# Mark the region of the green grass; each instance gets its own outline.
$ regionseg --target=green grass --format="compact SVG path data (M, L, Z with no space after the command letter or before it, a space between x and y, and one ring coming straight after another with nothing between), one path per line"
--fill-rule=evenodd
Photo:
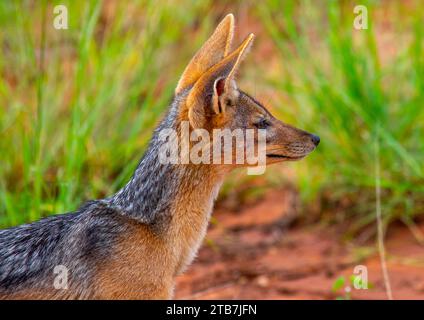
M374 197L376 159L380 160L383 213L385 224L399 218L409 224L417 214L423 213L424 183L424 107L424 75L423 26L424 8L421 2L411 3L410 7L402 5L401 1L383 5L381 1L364 1L368 8L369 22L367 30L353 30L353 2L331 1L325 9L314 1L286 1L283 10L279 1L265 1L258 10L260 16L280 55L282 75L270 78L271 83L288 97L291 111L294 121L319 134L322 142L312 161L304 161L298 165L299 186L305 198L310 200L317 197L321 200L324 213L326 204L347 204L342 213L344 218L352 216L355 222L354 228L360 228L373 222L375 215ZM382 38L387 27L392 32L386 32L390 38L384 52L377 44L377 37ZM377 156L375 148L377 141L381 147ZM389 14L382 16L384 10ZM394 53L389 56L391 48Z
M244 12L265 31L260 37L271 39L273 56L260 61L267 87L281 99L271 103L279 116L289 122L320 135L322 141L318 150L306 160L295 165L297 183L305 204L319 203L319 213L337 214L337 219L353 218L355 230L374 222L375 142L380 142L381 179L383 212L386 223L399 218L410 225L415 215L424 212L423 162L424 158L424 98L423 5L418 0L407 6L398 1L388 6L376 1L368 1L370 22L368 30L353 30L352 2L325 2L307 1L221 2L174 1L164 2L140 1L103 2L97 1L59 1L69 7L69 30L55 30L52 26L54 1L0 1L0 133L0 226L8 226L35 220L43 216L74 210L85 200L105 196L115 191L127 181L141 156L155 125L171 99L179 75L194 52L208 36L219 18L232 10L238 24ZM380 30L384 29L384 19L388 19L395 53L386 59L377 42ZM223 190L237 190L238 180L230 180ZM279 181L270 169L269 179L273 186ZM245 22L238 39L250 31ZM246 75L259 65L246 65ZM377 14L383 10L389 10L389 15ZM285 107L278 108L282 100Z
M154 126L171 99L178 74L183 70L183 62L189 59L190 51L177 50L185 31L181 26L188 27L207 11L208 2L197 4L187 1L179 6L158 4L154 1L116 2L109 10L98 1L60 1L69 8L69 29L59 31L52 28L54 2L13 1L0 3L0 40L2 45L0 99L1 164L0 169L0 225L6 226L34 220L46 215L73 210L84 200L103 196L116 190L129 179L148 141ZM213 25L207 20L198 22L204 31L195 35L189 46L199 46ZM191 7L190 12L186 12L185 7Z

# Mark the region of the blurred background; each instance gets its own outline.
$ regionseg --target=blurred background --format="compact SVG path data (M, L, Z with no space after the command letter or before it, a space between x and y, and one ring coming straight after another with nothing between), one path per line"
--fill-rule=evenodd
M424 2L417 1L272 1L24 1L0 1L0 227L9 227L50 215L75 210L85 201L110 195L127 182L141 157L155 126L171 101L176 83L186 64L226 14L232 12L236 20L235 45L251 32L256 34L254 45L239 74L239 86L254 96L283 121L317 134L322 138L319 148L301 162L268 166L265 176L247 176L245 170L235 171L226 181L221 191L208 235L196 261L177 284L176 298L321 299L387 298L376 243L376 186L381 185L381 208L390 281L395 298L424 298L424 138ZM353 267L364 264L368 269L368 290L356 290L352 283ZM55 30L53 8L60 3L68 8L68 30ZM368 30L356 30L353 25L357 3L368 8Z

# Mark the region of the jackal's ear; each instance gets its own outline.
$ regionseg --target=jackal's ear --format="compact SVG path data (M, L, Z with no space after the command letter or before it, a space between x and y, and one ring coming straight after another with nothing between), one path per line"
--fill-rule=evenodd
M205 71L206 71L212 66L219 62L224 57L230 52L234 31L234 17L232 14L228 14L219 24L210 38L206 41L202 47L191 60L182 75L175 90L175 94L178 94L182 90L195 83Z
M225 112L225 103L222 102L223 98L230 97L238 92L234 79L241 62L250 48L254 37L251 33L242 43L239 47L203 74L193 87L188 96L186 101L186 105L189 109L188 113L189 121L194 128L204 128L208 117Z

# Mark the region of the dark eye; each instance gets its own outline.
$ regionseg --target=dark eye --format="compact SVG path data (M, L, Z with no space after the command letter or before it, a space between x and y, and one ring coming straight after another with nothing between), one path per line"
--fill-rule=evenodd
M265 129L270 125L269 121L264 118L261 118L256 124L255 122L255 126L259 129Z

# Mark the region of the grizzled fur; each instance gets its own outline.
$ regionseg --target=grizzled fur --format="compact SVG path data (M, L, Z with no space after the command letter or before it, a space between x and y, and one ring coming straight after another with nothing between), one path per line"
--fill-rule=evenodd
M176 167L170 164L160 164L158 155L161 144L159 140L159 133L164 129L170 128L178 130L179 126L178 118L181 100L185 98L187 90L174 98L166 116L156 129L145 154L127 185L111 198L107 199L108 204L113 207L118 208L120 212L143 223L154 224L158 217L164 217L169 211L169 199L172 199L175 192L175 188L179 187L178 182L184 175L184 170L183 166ZM169 183L177 183L171 187Z
M37 222L0 231L0 297L10 295L18 294L20 289L33 288L42 292L45 288L49 290L53 287L54 275L54 266L63 265L69 269L71 290L63 291L57 290L57 295L64 294L70 298L79 298L90 297L92 288L90 286L95 275L97 259L107 259L109 253L110 245L114 240L117 234L125 231L124 217L120 216L116 211L100 201L95 201L87 203L76 212L43 219ZM73 285L78 283L78 287Z

